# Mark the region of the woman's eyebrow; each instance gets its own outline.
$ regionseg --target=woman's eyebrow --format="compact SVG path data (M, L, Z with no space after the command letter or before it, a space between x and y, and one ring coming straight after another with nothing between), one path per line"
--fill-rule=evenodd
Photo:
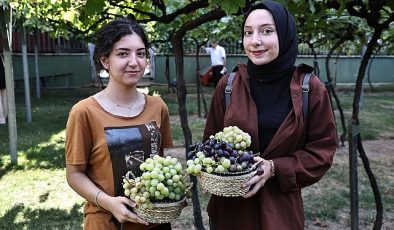
M261 27L268 26L272 26L275 24L269 23L264 23L266 24L252 25L247 25L243 26L246 28Z
M117 50L115 51L121 50L125 51L129 51L132 49L126 48L121 47L114 50ZM146 49L142 47L140 48L138 48L137 51L144 50Z

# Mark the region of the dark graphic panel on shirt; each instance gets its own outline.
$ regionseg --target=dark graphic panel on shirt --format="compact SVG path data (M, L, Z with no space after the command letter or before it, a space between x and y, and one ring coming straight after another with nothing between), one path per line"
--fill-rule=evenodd
M145 124L125 127L109 127L105 128L105 132L107 144L112 164L115 196L124 195L122 183L123 177L129 170L136 176L141 176L141 171L139 168L140 164L147 158L159 153L160 144L161 138L159 130L155 122L150 122Z

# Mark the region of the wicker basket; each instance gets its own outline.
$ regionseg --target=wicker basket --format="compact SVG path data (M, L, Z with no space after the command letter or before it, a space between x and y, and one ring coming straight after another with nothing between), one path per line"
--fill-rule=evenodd
M179 201L170 203L151 203L153 204L153 208L145 208L147 209L140 207L134 209L134 210L138 216L150 223L169 223L177 219L180 215L183 208L187 206L186 197L185 197Z
M249 171L237 173L230 173L212 174L202 171L198 177L202 187L202 189L207 191L212 194L219 196L230 197L237 197L245 195L249 190L250 187L243 188L242 185L256 174L256 170L249 170Z
M152 207L148 208L144 208L140 206L134 208L135 213L140 217L150 223L159 223L157 224L165 223L169 223L177 219L180 215L183 208L187 206L186 198L187 198L186 194L192 187L194 183L190 183L190 185L186 188L185 193L182 199L178 201L170 202L152 202ZM136 178L130 170L125 177L127 181L132 187L136 185L135 178Z

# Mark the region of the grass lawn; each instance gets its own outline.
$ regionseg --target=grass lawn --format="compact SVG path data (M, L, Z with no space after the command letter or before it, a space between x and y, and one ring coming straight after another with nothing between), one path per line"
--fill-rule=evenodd
M82 229L82 213L84 202L67 184L65 178L64 150L65 128L68 112L73 104L82 99L97 92L98 88L80 88L71 90L44 91L41 100L32 97L32 123L25 123L24 94L18 91L16 95L18 131L18 166L11 166L10 161L8 141L8 126L0 124L0 229ZM346 154L346 147L341 147L334 160L334 164L322 181L304 190L305 209L308 223L325 222L341 223L348 227L349 200L348 177L348 158ZM362 135L364 139L373 140L389 139L394 137L394 93L365 93L360 115ZM384 221L394 222L394 196L393 159L391 155L384 158L370 158L372 168L377 178L384 204ZM360 224L370 225L374 218L374 204L372 192L361 164L359 170L360 206L363 210L360 214ZM166 102L170 110L174 142L176 146L183 146L183 135L178 114L176 93L170 92L164 87L157 86L148 90L159 92ZM188 86L187 106L189 125L193 135L193 142L201 140L205 119L198 116L196 89ZM179 229L190 228L192 220L190 204L182 214L182 218L173 225ZM351 113L352 93L340 92L341 103L344 108L348 120ZM210 195L201 193L200 197L203 209L204 221L206 222L205 206ZM209 105L212 88L204 88L206 98ZM205 108L201 103L202 116Z

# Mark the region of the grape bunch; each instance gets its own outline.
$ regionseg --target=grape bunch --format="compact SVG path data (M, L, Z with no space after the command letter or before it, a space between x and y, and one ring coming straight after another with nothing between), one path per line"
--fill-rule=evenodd
M214 135L215 139L219 141L223 141L229 144L234 148L243 150L251 146L251 137L248 133L244 132L239 128L236 126L229 126L222 129L224 130L219 132Z
M247 150L251 143L251 138L249 134L244 132L236 126L224 127L223 131L222 131L210 136L210 138L201 144L197 143L189 146L187 156L187 173L194 175L199 175L202 170L208 173L215 173L217 174L229 172L239 172L251 170L254 162L253 158L255 154L251 151Z
M134 178L132 183L128 173L123 180L123 186L125 195L130 197L138 205L144 208L152 208L152 202L169 202L178 201L184 198L185 194L190 195L187 181L185 180L184 171L180 162L176 159L169 156L163 157L156 155L152 158L147 158L145 162L141 163L140 168L143 172L141 176Z

